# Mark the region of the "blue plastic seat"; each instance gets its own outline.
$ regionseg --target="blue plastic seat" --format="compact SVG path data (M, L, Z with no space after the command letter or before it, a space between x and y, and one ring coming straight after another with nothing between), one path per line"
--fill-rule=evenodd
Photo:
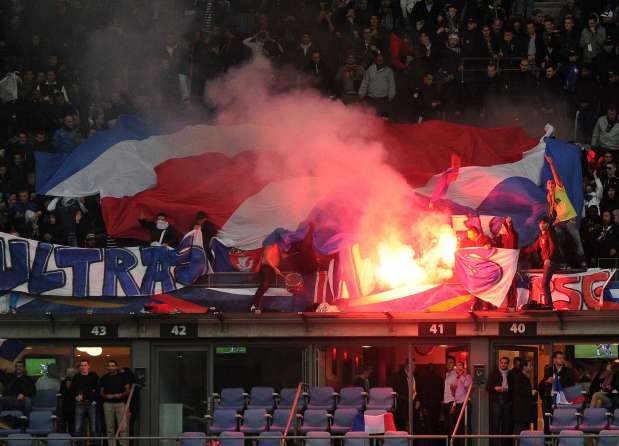
M309 401L307 405L307 410L321 410L332 411L335 406L335 400L336 394L333 388L328 386L324 386L322 387L313 387L309 394Z
M290 413L290 409L278 409L280 408L274 410L269 428L270 431L279 432L283 432L287 425ZM296 419L293 417L289 431L296 432Z
M245 393L244 389L240 388L223 388L220 394L213 394L214 398L218 400L217 409L231 409L240 412L244 410L246 403L247 394Z
M370 444L368 436L365 432L349 432L345 434L343 446L369 446ZM367 438L361 438L365 436Z
M599 433L597 446L619 446L619 432L612 430L603 430L599 432Z
M52 411L35 411L30 413L29 421L28 426L24 431L28 434L39 436L48 435L54 431L54 421L55 417Z
M549 427L550 433L558 433L564 430L575 430L578 424L577 415L577 409L573 408L558 408L553 410Z
M71 435L68 433L50 433L47 437L46 446L71 446Z
M368 401L366 405L366 409L381 409L387 411L393 411L395 408L395 400L397 396L392 387L374 387L370 389L368 397Z
M331 435L329 432L319 431L312 431L307 433L305 441L305 446L331 446Z
M518 446L544 446L544 431L533 431L525 430L521 431L519 435Z
M339 394L339 398L337 404L337 409L351 409L362 410L365 405L365 400L366 394L362 387L345 387L340 390Z
M405 431L387 431L384 435L385 437L383 442L383 446L408 446L408 440L407 435L409 434Z
M253 387L250 392L249 402L246 409L264 409L268 412L272 411L275 405L274 398L275 393L274 388L270 387Z
M281 441L282 433L277 431L270 431L266 432L261 432L259 435L260 438L258 442L258 446L281 446ZM273 438L263 438L265 437L275 437Z
M302 418L302 422L299 428L300 432L305 435L309 432L321 431L325 431L325 432L329 430L329 415L327 411L323 410L307 409L304 413L302 417L300 415L298 416Z
M582 431L578 430L564 429L559 434L560 437L558 442L558 446L584 446L584 435Z
M588 408L584 410L578 429L586 433L597 433L608 428L608 415L606 409L602 408Z
M17 433L19 434L12 434L8 435L6 446L32 446L32 436L29 434Z
M619 409L615 409L612 418L612 420L609 426L609 430L619 430Z
M331 427L331 432L335 435L342 435L352 430L353 421L355 416L360 412L356 409L344 408L339 408L335 410L333 417L333 421Z
M214 434L219 434L226 431L238 431L238 415L235 409L221 409L217 408L213 413L212 417L208 417L211 421L209 428L209 433Z
M284 388L280 390L279 398L279 402L277 406L278 409L292 409L293 404L297 388ZM299 396L299 400L297 404L297 412L304 410L305 403L302 394Z
M248 435L256 435L262 432L267 430L267 413L265 409L246 409L243 416L242 423L240 427L240 431Z
M0 417L14 417L25 423L27 419L20 410L5 410L0 412ZM22 433L24 429L16 427L11 429L0 429L0 436L4 437L9 435Z
M54 390L39 390L32 399L32 411L50 411L55 412L57 408L58 398L58 393Z
M244 446L244 435L242 432L230 431L223 431L219 436L220 446Z
M204 446L206 442L206 437L205 433L201 432L183 432L181 436L180 442L180 446Z

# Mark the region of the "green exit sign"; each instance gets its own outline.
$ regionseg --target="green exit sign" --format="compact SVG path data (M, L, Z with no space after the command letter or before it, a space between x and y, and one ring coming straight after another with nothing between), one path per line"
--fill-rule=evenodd
M234 347L216 347L216 354L244 354L248 351L246 347L236 346L232 346Z

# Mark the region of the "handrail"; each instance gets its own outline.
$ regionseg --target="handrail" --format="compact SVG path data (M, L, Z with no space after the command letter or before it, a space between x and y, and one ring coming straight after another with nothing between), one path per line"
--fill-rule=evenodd
M137 384L133 383L130 388L129 394L123 410L122 416L117 429L115 433L114 440L118 441L119 436L121 432L123 432L126 426L130 407L131 402L133 397L134 391L136 385Z
M464 401L459 415L453 431L452 434L452 438L456 435L461 421L462 417L466 410L470 396L471 391L473 387L473 383L471 381L471 385L469 387ZM455 405L455 401L454 399L454 403Z
M297 388L290 413L287 422L286 426L281 439L281 446L284 446L286 441L287 436L292 420L296 415L297 408L298 402L302 388L303 383L299 381Z

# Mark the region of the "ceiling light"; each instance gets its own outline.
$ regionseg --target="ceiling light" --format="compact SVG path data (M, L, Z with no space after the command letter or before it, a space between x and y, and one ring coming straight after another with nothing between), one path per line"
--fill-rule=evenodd
M87 354L90 356L96 357L101 355L103 350L102 351L102 347L77 347L76 350Z

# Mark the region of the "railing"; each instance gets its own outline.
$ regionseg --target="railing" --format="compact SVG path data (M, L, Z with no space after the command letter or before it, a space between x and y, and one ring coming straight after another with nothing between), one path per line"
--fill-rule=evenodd
M452 433L452 446L453 444L453 439L457 434L463 416L465 416L465 430L468 425L468 421L467 417L468 411L467 409L471 393L473 386L472 382L469 387L464 401L462 406L457 420Z
M135 390L136 384L132 384L130 388L129 394L123 410L122 416L115 434L115 438L119 438L121 432L124 432L127 424L128 419L130 415L130 407Z
M286 441L289 430L293 420L296 416L299 399L301 395L303 384L302 382L299 382L296 390L295 395L290 413L288 418L286 427L283 433L280 445L284 446Z
M460 72L460 82L465 84L465 74L470 73L479 73L486 72L488 63L493 62L497 64L497 69L503 72L519 71L519 68L513 68L501 66L513 62L520 61L521 58L507 57L500 57L496 58L490 57L463 57L461 60L462 69ZM479 67L472 68L471 66L477 62ZM468 69L466 64L470 64Z

